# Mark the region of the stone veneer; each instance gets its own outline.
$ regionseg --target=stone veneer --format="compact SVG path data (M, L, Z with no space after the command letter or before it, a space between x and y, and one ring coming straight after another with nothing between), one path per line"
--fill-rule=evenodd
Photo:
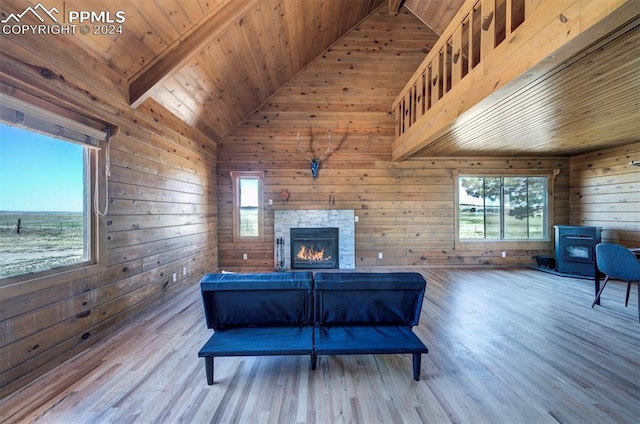
M291 251L290 228L314 228L333 227L339 229L339 269L355 269L355 215L354 210L339 210L274 210L274 233L275 239L284 238L284 265L282 269L286 270L291 269ZM274 262L278 270L278 250L280 246L275 244Z

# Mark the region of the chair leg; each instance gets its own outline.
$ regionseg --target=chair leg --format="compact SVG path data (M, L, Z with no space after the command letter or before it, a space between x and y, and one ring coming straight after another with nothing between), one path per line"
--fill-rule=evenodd
M209 385L213 385L214 381L214 357L212 356L207 356L203 359L205 359L205 367L207 380L207 384Z
M413 377L415 381L419 381L420 379L421 358L421 354L419 353L413 353Z
M610 277L608 276L610 275L606 275L606 276L601 287L599 291L595 297L593 302L591 306L593 308L597 302L599 305L600 300L600 296L606 285Z
M629 281L627 285L625 301L625 307L629 306L628 305L628 302L630 294L631 285L631 281Z

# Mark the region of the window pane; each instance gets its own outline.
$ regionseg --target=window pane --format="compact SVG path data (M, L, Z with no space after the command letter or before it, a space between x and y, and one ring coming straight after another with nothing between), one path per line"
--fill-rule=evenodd
M258 208L240 208L239 212L240 220L240 237L259 237L258 216Z
M542 177L505 177L505 206L504 210L505 216L505 238L510 239L521 239L542 238L545 236L544 228L546 228L545 221L546 178Z
M548 186L547 187L548 179L545 177L529 177L529 212L530 216L529 229L529 238L542 239L546 238L548 236L547 232L548 212L547 204Z
M484 179L480 177L459 177L459 237L462 239L472 239L476 238L483 239L485 235L484 195Z
M500 204L501 182L501 177L484 177L485 191L485 206L486 234L485 239L501 239L501 223Z
M0 278L42 271L61 266L82 262L90 259L88 214L86 190L88 154L83 146L13 127L0 124Z
M528 232L528 202L527 177L505 177L504 204L505 234L505 238L510 239L520 239L527 238Z
M255 178L240 178L240 207L257 207L258 205L259 197L258 193L259 189L259 179Z
M459 215L460 213L459 231L461 239L500 239L500 177L459 177Z
M259 237L259 192L260 180L257 178L239 178L239 197L240 201L239 214L239 233L240 237Z

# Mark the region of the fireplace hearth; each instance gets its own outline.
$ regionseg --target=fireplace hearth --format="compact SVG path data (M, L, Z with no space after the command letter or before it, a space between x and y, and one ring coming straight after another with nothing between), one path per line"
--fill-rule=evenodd
M339 268L339 228L290 228L291 244L291 269L335 269Z

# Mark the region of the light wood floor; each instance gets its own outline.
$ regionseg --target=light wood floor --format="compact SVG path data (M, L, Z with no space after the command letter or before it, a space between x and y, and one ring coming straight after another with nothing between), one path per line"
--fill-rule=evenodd
M624 307L624 283L613 281L606 287L601 305L592 310L593 286L592 281L559 277L532 270L420 269L428 281L420 326L413 328L431 350L423 357L421 382L412 381L411 355L320 356L317 371L310 371L308 356L216 358L216 385L206 386L203 360L196 353L212 332L205 327L198 286L144 316L115 335L73 358L26 388L2 401L0 408L0 422L71 423L182 423L229 422L250 423L601 423L637 423L640 416L640 337L635 286L629 307Z

